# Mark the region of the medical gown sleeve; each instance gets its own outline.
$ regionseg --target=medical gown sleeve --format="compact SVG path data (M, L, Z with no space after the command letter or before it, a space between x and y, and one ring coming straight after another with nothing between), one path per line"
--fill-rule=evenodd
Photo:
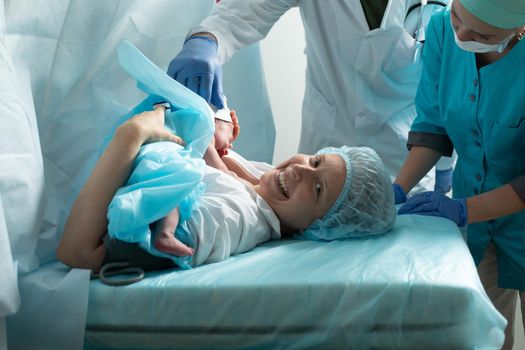
M444 34L443 27L443 16L432 16L426 32L426 41L424 47L422 56L423 62L422 74L416 96L415 103L417 115L411 127L411 131L409 135L408 146L426 146L437 150L448 156L452 154L453 147L451 142L443 125L442 112L440 108L439 94L440 88L440 80L443 78L453 79L455 77L441 77L441 70Z
M288 10L293 7L297 6L299 0L254 0L250 1L242 0L221 1L215 11L198 26L191 29L189 35L198 32L211 32L217 37L218 41L219 56L222 65L239 49L259 41L264 38L277 20Z
M172 142L158 142L147 144L142 146L135 160L132 171L126 184L117 191L108 208L108 232L110 236L124 241L137 243L144 249L154 255L167 256L155 250L151 243L150 224L164 217L177 206L180 210L180 225L190 217L192 211L205 187L201 181L204 173L205 163L202 157L213 134L213 119L204 100L166 75L129 42L124 42L119 48L119 59L123 68L137 80L137 87L150 95L129 113L117 121L116 126L136 114L146 110L151 110L154 103L165 100L171 104L171 110L166 110L166 127L186 141L185 148ZM187 265L180 259L168 255L180 266ZM192 242L186 236L183 241L191 246Z

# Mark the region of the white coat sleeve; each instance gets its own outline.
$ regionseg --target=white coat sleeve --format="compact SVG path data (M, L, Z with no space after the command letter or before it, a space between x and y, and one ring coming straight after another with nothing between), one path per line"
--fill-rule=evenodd
M208 17L199 25L191 29L188 35L198 32L209 32L217 36L220 60L222 65L239 49L259 41L265 37L273 25L287 10L298 5L298 0L222 0L217 6L213 13Z

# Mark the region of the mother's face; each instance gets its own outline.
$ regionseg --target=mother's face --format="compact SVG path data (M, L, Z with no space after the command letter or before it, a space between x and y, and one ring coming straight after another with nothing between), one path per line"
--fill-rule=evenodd
M316 156L298 154L263 175L260 180L260 184L256 186L256 191L270 206L279 218L282 225L291 229L298 230L306 229L315 219L323 217L338 197L344 185L346 176L346 166L344 161L340 156L333 154L323 154Z

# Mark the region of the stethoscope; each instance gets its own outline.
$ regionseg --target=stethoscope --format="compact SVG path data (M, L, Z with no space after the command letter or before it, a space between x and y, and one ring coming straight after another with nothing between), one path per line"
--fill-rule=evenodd
M420 43L423 44L425 40L425 31L422 27L423 22L424 10L425 6L430 5L437 5L445 7L449 4L441 1L425 0L421 0L420 2L413 5L409 7L406 14L405 21L411 13L418 8L420 8L420 10L417 22L415 32L414 30L413 38Z
M424 10L427 5L436 5L444 7L448 6L448 3L441 1L426 0L422 0L417 3L409 7L406 14L405 19L405 23L411 13L415 10L419 8L419 13L416 24L415 29L412 35L415 42L416 48L414 52L414 63L418 62L422 52L425 39L425 35L424 20L425 12Z

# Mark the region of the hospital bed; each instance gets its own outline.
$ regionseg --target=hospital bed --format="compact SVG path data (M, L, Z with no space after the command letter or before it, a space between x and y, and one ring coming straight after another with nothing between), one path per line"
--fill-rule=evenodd
M460 233L453 223L445 219L419 216L400 216L392 232L376 238L328 242L316 242L293 239L270 242L250 252L233 257L221 262L183 271L173 270L148 273L144 281L125 287L112 287L95 280L90 283L85 339L87 349L308 349L469 349L496 348L501 339L505 322L494 309L480 285L472 259Z
M70 270L56 261L54 253L72 199L97 158L98 149L115 117L126 113L143 97L132 79L117 64L116 49L123 39L131 41L158 65L165 68L182 44L186 31L213 9L214 0L132 1L70 1L19 0L2 2L0 17L0 66L2 74L0 101L0 171L0 283L9 283L7 308L2 305L0 315L16 313L6 319L6 333L0 328L0 347L5 333L9 349L209 349L342 348L493 349L502 343L505 321L486 297L459 229L446 219L412 216L400 216L393 231L378 238L325 243L296 240L272 241L252 251L221 262L192 269L148 272L144 281L125 287L111 287L90 279L88 270ZM225 68L225 88L230 104L243 116L241 137L236 145L246 158L270 162L275 132L263 78L257 45L239 52ZM255 138L262 147L249 147Z
M452 222L442 218L408 215L399 217L393 230L385 235L373 238L330 242L318 242L289 239L269 242L247 253L234 256L222 262L202 266L189 270L170 270L147 272L144 280L128 286L108 286L97 280L87 281L87 270L78 270L76 275L57 262L47 264L20 280L23 307L13 319L8 319L8 332L16 337L10 340L9 349L34 349L35 340L27 335L38 338L43 348L64 349L80 348L91 349L398 349L497 349L501 346L506 322L490 302L481 285L471 256L460 232ZM73 296L67 286L76 286Z

